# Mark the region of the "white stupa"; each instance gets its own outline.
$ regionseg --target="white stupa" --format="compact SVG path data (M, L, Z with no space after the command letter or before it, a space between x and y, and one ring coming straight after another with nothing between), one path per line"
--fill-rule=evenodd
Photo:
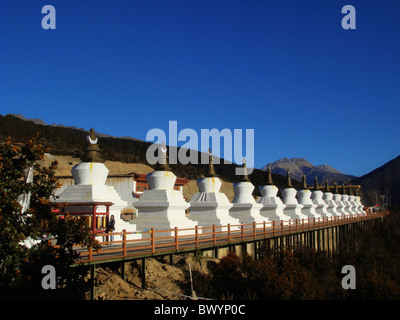
M170 170L168 163L167 150L164 142L159 151L158 168L146 176L149 188L143 192L135 205L137 212L137 218L133 221L139 231L149 231L152 227L155 230L171 230L161 233L157 232L155 237L172 236L176 234L173 230L176 226L179 230L178 235L183 235L194 234L197 223L191 220L186 217L186 209L190 206L183 197L182 193L178 190L173 190L177 176ZM149 237L149 233L145 233L143 237Z
M255 187L250 181L247 174L246 167L246 163L244 158L243 163L245 171L245 175L242 176L242 181L233 184L235 195L231 205L233 205L230 209L230 215L235 218L239 220L243 224L262 223L269 220L260 215L260 210L262 205L256 202L252 194Z
M124 228L128 232L136 232L135 226L121 219L121 211L128 206L127 202L123 200L112 186L105 185L109 170L108 170L100 156L100 149L97 143L98 139L93 128L87 138L88 144L85 155L81 162L73 167L71 171L75 184L66 186L65 190L60 194L59 198L54 201L59 202L75 203L86 202L112 202L113 204L110 208L109 216L114 215L115 221L115 232L122 232ZM66 206L66 212L89 212L92 210L90 206ZM106 213L105 206L99 206L96 213ZM128 239L140 238L140 235L129 235Z
M356 210L357 214L365 214L365 212L363 208L364 207L361 202L361 198L357 193L358 189L357 191L357 185L355 188L355 192L353 193L355 193L354 197L355 195Z
M325 189L323 195L323 199L325 202L327 207L326 208L327 212L333 216L339 216L342 214L337 211L337 205L336 201L333 200L333 194L330 190L329 183L328 185L328 181L326 178L325 185Z
M317 176L315 176L314 188L312 192L311 198L313 202L316 206L315 210L317 214L318 214L322 217L328 217L332 216L332 214L328 212L327 207L328 209L328 206L323 198L323 192L319 189L319 185Z
M316 209L317 205L313 203L313 200L311 199L312 193L308 188L306 181L306 177L303 173L302 178L302 187L297 192L297 197L299 205L302 205L301 213L305 215L309 218L318 218L322 216L318 214L317 215Z
M315 212L319 214L322 218L326 217L330 217L333 215L332 214L328 212L328 206L323 198L324 195L322 191L319 189L318 178L319 177L315 176L314 183L314 189L311 196L311 199L316 206L315 208Z
M240 220L230 216L229 211L233 205L229 201L226 195L220 191L222 184L221 180L216 175L213 165L212 156L210 150L208 171L204 178L197 179L198 190L200 191L193 195L190 201L190 213L189 218L198 223L199 227L211 227L212 225L219 226L235 225L235 227L231 227L232 230L240 230ZM225 231L228 229L226 228L220 228L216 231Z
M356 200L354 195L353 194L353 190L351 184L349 187L349 191L348 200L350 205L349 210L351 214L356 215L357 213L357 203L354 201Z
M288 221L290 218L290 216L284 214L283 210L285 207L280 197L277 196L279 189L273 184L271 168L272 167L268 166L267 175L267 181L266 185L260 186L259 185L259 189L261 196L256 202L263 205L259 213L264 217L268 219L268 221Z
M349 215L349 214L345 209L345 205L342 200L342 195L340 194L339 193L336 181L334 181L334 187L333 200L336 202L337 206L337 211L340 215L345 216Z
M291 219L294 220L308 219L309 217L305 215L301 212L303 205L298 203L298 201L296 197L297 193L297 190L292 186L289 169L287 172L287 183L286 187L282 191L281 189L282 197L282 201L285 206L284 210L283 211L285 215L290 216Z
M353 213L351 211L350 209L351 205L349 201L349 197L347 193L346 192L345 186L343 183L342 188L341 200L343 203L343 208L342 208L345 213L349 215Z

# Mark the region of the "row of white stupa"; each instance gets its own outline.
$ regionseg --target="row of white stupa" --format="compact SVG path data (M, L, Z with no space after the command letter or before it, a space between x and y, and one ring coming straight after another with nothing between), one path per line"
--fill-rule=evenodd
M211 154L208 171L205 177L197 180L198 192L187 202L179 191L173 189L177 177L169 170L166 153L161 153L159 168L147 175L149 189L144 191L135 206L137 210L137 217L129 223L121 219L120 212L128 205L120 197L113 187L105 185L108 174L108 170L102 162L100 156L100 150L97 144L98 139L91 129L91 134L88 138L88 146L85 157L81 163L73 167L71 171L74 179L75 185L68 186L56 201L69 203L80 202L108 201L113 203L109 213L114 215L116 223L116 232L121 232L124 228L128 233L133 232L128 238L142 238L142 231L155 230L169 230L177 227L180 234L193 234L195 226L201 227L222 226L232 225L231 230L238 230L241 224L246 225L256 223L325 217L355 215L364 214L359 196L331 193L327 185L324 193L318 187L311 191L307 187L303 176L303 188L299 190L294 189L291 184L289 172L287 187L281 191L282 199L277 196L278 188L273 184L270 170L268 170L268 177L267 184L259 187L261 197L256 201L252 194L255 188L246 175L241 182L233 184L235 195L231 204L226 195L220 192L222 181L215 175ZM67 211L83 211L83 208L70 206ZM164 235L172 235L174 231L162 233ZM189 207L190 213L185 215Z

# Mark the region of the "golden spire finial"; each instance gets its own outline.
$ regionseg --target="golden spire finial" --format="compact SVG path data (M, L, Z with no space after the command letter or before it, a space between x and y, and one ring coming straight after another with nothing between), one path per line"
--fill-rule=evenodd
M87 136L89 143L93 144L97 144L98 140L98 137L96 137L95 131L92 127L89 132L89 135Z
M96 135L95 131L92 127L89 132L89 135L86 136L87 144L84 157L82 159L83 162L103 162L100 155L100 149L98 144L98 138Z
M246 162L245 158L243 158L243 162L244 174L242 177L242 181L249 182L250 180L247 173L247 169Z
M315 176L314 181L314 190L319 190L318 178L319 177Z
M334 193L336 194L340 193L338 191L337 183L338 182L334 181Z
M330 192L329 183L328 184L328 179L326 179L325 182L325 192Z
M305 174L303 172L302 179L302 185L301 189L306 190L308 189L307 185L306 178Z
M170 170L168 162L168 157L167 150L168 150L166 146L165 141L163 141L161 146L159 147L158 152L158 162L156 170L159 171L168 171Z
M209 147L209 163L207 173L206 172L205 177L215 177L216 175L215 170L213 164L211 149Z
M267 181L266 185L274 185L272 178L272 175L271 166L269 163L267 171Z
M287 169L287 183L286 188L293 188L291 180L290 173L289 169Z

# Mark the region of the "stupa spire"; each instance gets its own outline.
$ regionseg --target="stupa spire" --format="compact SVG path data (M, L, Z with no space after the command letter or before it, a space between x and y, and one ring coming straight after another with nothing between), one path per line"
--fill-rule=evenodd
M272 178L272 175L271 166L269 163L267 171L267 181L266 185L274 185Z
M319 177L315 176L314 181L314 190L319 190L318 178Z
M329 183L327 178L325 181L325 192L330 192Z
M243 161L244 175L242 177L242 181L247 182L251 181L250 180L247 173L246 159L244 158L243 157Z
M307 185L306 178L305 174L303 172L302 179L302 185L301 189L306 190L308 189Z
M84 157L82 159L83 162L103 162L102 158L101 157L101 152L98 144L98 138L96 135L95 131L92 127L89 132L89 135L86 136L87 144Z
M290 173L289 169L287 169L287 181L286 188L293 188L291 180Z
M209 163L207 172L205 176L206 177L215 177L216 175L215 170L213 164L211 149L209 149Z
M170 168L168 162L169 162L168 159L167 148L165 142L163 141L161 146L158 150L158 162L156 170L159 171L170 171Z
M334 181L334 194L339 194L338 187L337 188L337 183L338 182Z

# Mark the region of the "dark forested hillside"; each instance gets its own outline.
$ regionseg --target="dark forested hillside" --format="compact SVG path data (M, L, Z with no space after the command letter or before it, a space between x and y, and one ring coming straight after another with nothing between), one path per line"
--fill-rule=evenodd
M34 136L38 135L38 141L49 148L49 153L57 155L73 155L79 157L83 156L86 145L86 138L87 132L77 129L59 126L54 126L39 124L32 121L27 121L11 115L4 116L0 115L0 139L4 141L10 136L15 142L22 142ZM150 143L144 141L120 138L106 137L100 137L99 142L104 160L118 161L128 163L141 163L148 164L146 161L146 151ZM201 177L206 171L207 165L194 165L190 164L186 165L177 164L171 166L174 173L179 177L183 177L189 179L196 179ZM224 164L222 159L220 164L214 164L216 172L220 178L228 182L237 182L239 177L235 175L236 164ZM253 195L259 195L258 186L266 183L266 173L258 169L254 169L253 173L248 177L256 187ZM285 177L280 175L274 174L273 176L274 182L279 188L283 188L286 182ZM300 183L293 179L293 184L295 188L300 188Z
M361 177L355 179L351 181L354 184L359 184L362 186L363 198L365 204L372 205L377 203L382 204L382 200L381 195L386 195L390 196L390 201L392 205L400 206L400 156L399 156L380 167Z

